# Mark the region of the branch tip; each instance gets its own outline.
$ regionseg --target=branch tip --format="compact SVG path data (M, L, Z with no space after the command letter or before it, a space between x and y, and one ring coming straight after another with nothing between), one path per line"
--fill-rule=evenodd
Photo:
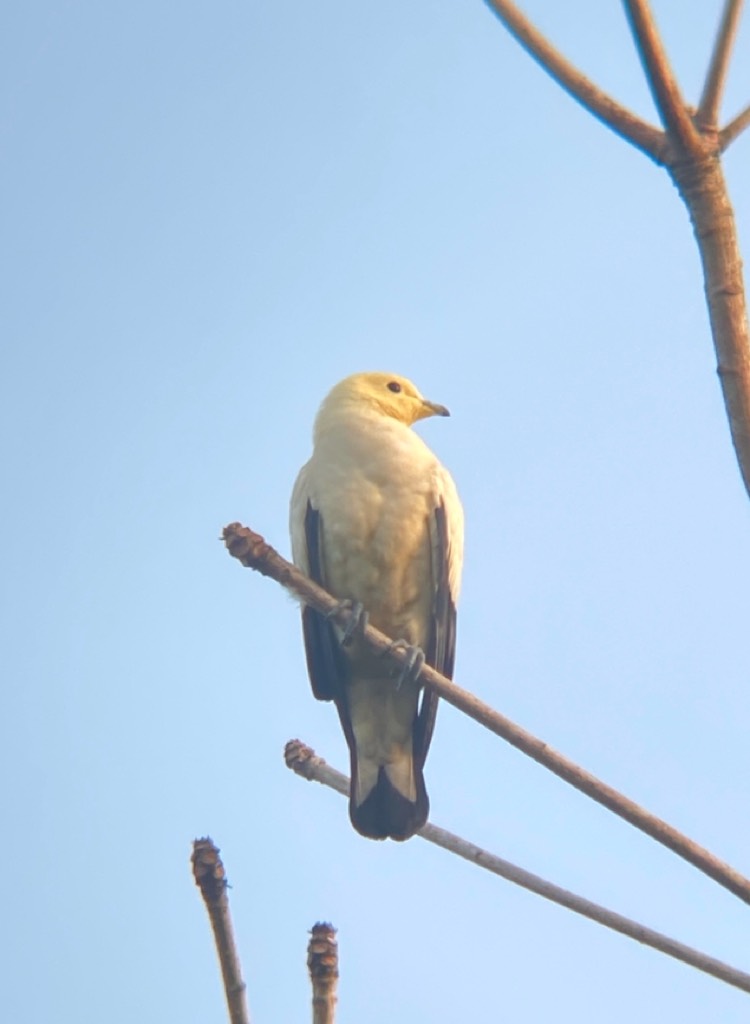
M338 947L336 939L336 930L331 923L319 922L311 928L311 936L308 946L308 957L307 962L311 977L316 977L322 980L339 978L338 965Z
M236 558L246 567L262 571L262 567L268 555L269 547L262 536L237 522L233 522L225 527L222 532L222 539L231 555Z
M320 761L316 756L313 750L297 739L292 739L285 744L284 755L286 765L297 774L308 779L312 779L314 769L311 763L316 760Z
M329 923L318 923L313 926L308 946L307 964L313 991L313 1024L333 1024L337 1000L336 991L339 976L338 961L338 945L336 939L336 929Z
M249 1024L249 1016L246 999L246 987L242 977L241 966L235 940L227 894L228 885L219 849L209 837L194 840L192 857L193 873L196 884L200 889L208 914L212 929L223 982L225 995L231 1024Z
M208 836L194 841L191 859L194 879L207 903L217 904L224 897L228 883L226 879L224 866L220 856L220 850Z

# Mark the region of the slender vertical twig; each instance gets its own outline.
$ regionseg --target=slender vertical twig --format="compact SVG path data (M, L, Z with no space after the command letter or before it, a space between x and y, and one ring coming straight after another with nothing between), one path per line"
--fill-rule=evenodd
M723 13L706 76L703 91L696 115L696 120L700 127L706 129L717 129L720 106L729 66L733 46L736 36L744 0L725 0Z
M452 705L544 766L570 784L667 847L746 902L750 904L750 880L666 822L649 812L530 733L425 664L421 671L421 680ZM351 621L351 613L343 608L334 598L279 555L261 536L235 522L224 529L223 537L230 554L244 565L272 578L302 599L307 604L345 627ZM360 631L360 637L377 654L389 658L402 669L408 655L377 629L368 624Z
M693 154L702 150L701 138L693 123L682 96L658 32L654 18L647 0L623 0L626 12L652 95L663 126L685 152Z
M643 925L562 888L507 861L431 823L427 823L417 834L424 839L546 899L637 941L746 992L750 992L750 975ZM349 795L349 781L347 777L330 766L311 749L298 740L293 740L286 744L285 759L288 767L304 778L321 783L344 795Z
M339 976L338 963L338 948L336 938L336 931L330 923L318 923L313 926L309 943L307 963L313 992L313 1024L334 1024L337 999L337 985Z
M230 1024L250 1024L246 995L246 987L242 977L241 965L236 945L227 895L227 881L219 850L209 837L194 840L192 859L194 879L200 890L207 909L212 928L223 980L229 1015Z

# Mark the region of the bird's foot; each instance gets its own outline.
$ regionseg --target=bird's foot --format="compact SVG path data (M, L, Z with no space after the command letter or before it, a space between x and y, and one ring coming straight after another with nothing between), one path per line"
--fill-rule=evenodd
M342 647L348 647L356 635L362 633L368 624L369 616L364 607L362 602L350 599L345 599L337 603L336 607L327 614L325 618L334 618L342 611L350 611L350 617L344 629L340 642Z
M408 642L404 639L399 639L391 643L385 654L390 653L395 650L401 650L405 652L406 658L396 682L397 691L406 682L416 682L425 663L425 655L421 648Z

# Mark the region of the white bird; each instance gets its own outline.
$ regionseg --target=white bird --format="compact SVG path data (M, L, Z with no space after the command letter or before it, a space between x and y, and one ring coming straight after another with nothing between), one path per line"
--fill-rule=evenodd
M463 512L452 478L410 425L425 417L450 415L445 407L426 400L409 380L389 373L358 373L338 383L323 402L315 422L313 456L300 472L291 498L290 527L294 563L337 598L390 637L410 647L412 670L401 674L365 646L357 629L346 632L308 606L303 609L303 628L308 670L315 697L335 702L351 755L350 817L356 830L369 838L406 840L425 823L430 809L422 771L432 735L438 697L426 690L420 703L420 684L415 680L423 660L450 678L454 664L456 611L463 554Z

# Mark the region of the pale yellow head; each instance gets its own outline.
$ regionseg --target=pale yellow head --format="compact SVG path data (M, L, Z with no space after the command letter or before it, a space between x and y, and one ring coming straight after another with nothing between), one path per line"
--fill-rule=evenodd
M436 415L443 416L450 415L447 408L424 398L412 382L398 375L379 372L365 372L352 375L339 382L331 391L325 400L320 411L321 416L344 408L354 410L358 409L375 411L410 426L421 419Z

